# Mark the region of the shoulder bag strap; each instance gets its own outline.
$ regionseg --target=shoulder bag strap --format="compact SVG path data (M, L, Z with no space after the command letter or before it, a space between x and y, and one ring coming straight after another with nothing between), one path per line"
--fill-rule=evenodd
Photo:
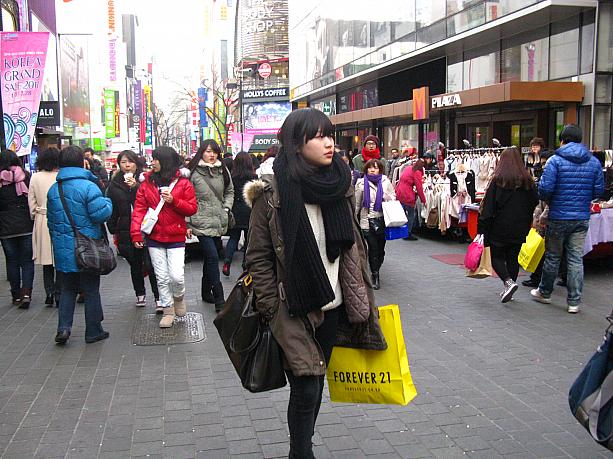
M72 216L66 203L63 191L62 182L58 182L58 189L63 208L67 216L72 228L75 235L76 237L77 233L77 229Z
M160 200L154 211L154 215L157 217L161 211L162 207L164 206L165 202L161 196L160 195ZM174 179L169 186L170 193L178 181L178 179Z
M205 175L207 174L198 171L198 172L209 186L211 190L223 206L224 201L223 198L214 187L209 180L209 178ZM224 190L225 192L225 188L224 186Z

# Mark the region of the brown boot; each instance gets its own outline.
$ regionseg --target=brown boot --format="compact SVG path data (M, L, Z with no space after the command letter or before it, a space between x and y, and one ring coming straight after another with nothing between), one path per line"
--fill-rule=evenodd
M175 308L173 307L165 307L163 311L163 316L161 320L160 319L159 327L162 328L168 328L172 327L175 317Z
M22 288L21 291L21 301L18 307L18 308L23 309L28 309L30 305L31 301L31 295L32 289Z
M174 302L174 306L175 312L177 317L183 317L187 314L186 304L183 296L180 297L175 297L173 298Z

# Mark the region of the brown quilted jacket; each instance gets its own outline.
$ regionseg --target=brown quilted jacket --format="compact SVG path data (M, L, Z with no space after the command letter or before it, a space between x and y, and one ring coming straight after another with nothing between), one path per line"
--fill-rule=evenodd
M273 334L283 351L286 365L296 376L325 374L326 368L321 348L314 338L314 331L323 320L324 312L312 311L307 317L289 316L283 284L284 274L284 248L279 215L280 201L274 177L270 176L247 183L243 190L245 201L252 208L246 256L246 266L253 279L258 311L273 316L270 324ZM378 321L378 312L371 283L364 241L355 215L352 211L356 243L341 255L339 274L344 300L339 320L336 345L340 346L376 350L385 350L387 346ZM352 186L346 196L348 208L354 209L354 192Z

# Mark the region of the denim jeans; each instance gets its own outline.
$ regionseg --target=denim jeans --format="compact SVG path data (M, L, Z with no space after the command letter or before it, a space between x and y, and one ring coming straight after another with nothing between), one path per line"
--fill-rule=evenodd
M14 298L20 297L21 292L21 288L32 289L34 276L34 262L32 259L32 234L9 238L5 238L0 240L4 251L7 265L7 274L10 285L11 293Z
M583 248L589 225L589 220L575 220L571 221L557 220L549 220L545 240L546 247L543 266L543 272L539 288L541 294L545 297L550 297L553 290L553 286L558 274L558 269L563 252L566 252L567 264L567 305L572 306L580 305L583 286Z
M416 212L415 211L415 207L408 206L403 204L403 206L407 219L408 232L410 236L411 235L415 221Z
M62 273L61 277L62 281L58 318L58 332L63 331L71 331L73 322L76 299L79 292L82 291L85 297L85 338L92 338L101 335L104 331L101 324L103 317L103 313L99 289L100 285L100 275L93 274L82 272L71 272L69 273Z
M314 428L320 407L324 385L324 376L294 376L291 371L286 371L290 386L290 396L288 406L288 425L290 433L290 447L289 458L314 458L312 447L312 437L314 433ZM315 338L322 349L326 363L329 363L333 347L335 343L337 330L339 309L345 307L341 305L340 307L325 312L323 323L315 331Z
M224 262L230 264L231 264L234 254L238 246L239 241L242 233L244 232L246 239L248 231L247 229L240 229L232 228L228 233L230 238L226 246L225 253L225 258Z
M185 293L184 268L185 247L175 248L149 247L148 250L156 277L160 303L164 308L174 306L174 297L178 298L183 297Z
M204 260L203 269L203 278L204 276L213 287L219 283L220 283L219 257L214 237L204 236L197 236L203 249Z

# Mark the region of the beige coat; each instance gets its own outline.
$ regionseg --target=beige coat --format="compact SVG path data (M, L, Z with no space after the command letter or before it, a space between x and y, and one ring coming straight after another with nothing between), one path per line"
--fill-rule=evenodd
M56 181L57 172L41 171L33 174L30 183L28 198L31 217L34 221L34 225L32 237L33 260L40 265L53 265L53 255L50 235L47 224L47 194L49 189Z

